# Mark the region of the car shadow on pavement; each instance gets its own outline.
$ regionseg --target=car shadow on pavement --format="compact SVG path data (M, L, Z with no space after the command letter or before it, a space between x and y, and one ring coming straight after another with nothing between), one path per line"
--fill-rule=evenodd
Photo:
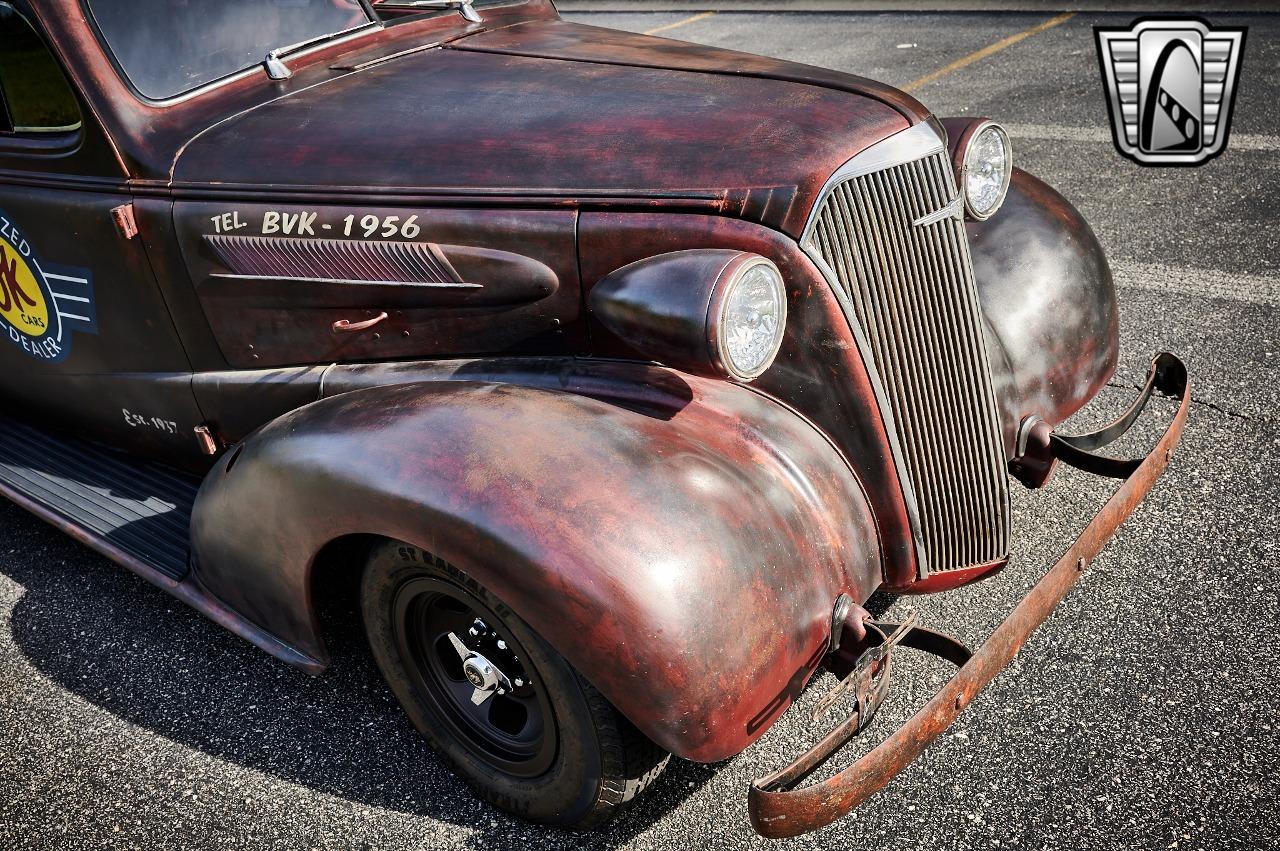
M653 789L602 833L581 836L527 824L497 811L472 794L435 756L400 710L365 647L359 616L351 603L324 602L333 668L321 678L309 677L257 650L160 591L7 502L0 501L0 526L26 544L0 556L0 572L25 588L10 617L12 640L28 663L45 679L137 727L185 747L352 802L471 828L466 844L535 846L612 847L628 842L710 780L716 768L674 759ZM32 677L25 688L48 688ZM105 747L100 760L112 759Z

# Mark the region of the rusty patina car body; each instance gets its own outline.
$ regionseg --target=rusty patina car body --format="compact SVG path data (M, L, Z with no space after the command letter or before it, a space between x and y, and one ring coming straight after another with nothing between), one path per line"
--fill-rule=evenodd
M142 91L112 50L102 2L6 0L48 49L79 110L79 125L33 133L14 118L0 135L0 251L5 252L0 383L5 418L0 491L284 661L317 674L329 663L313 603L317 582L370 540L400 541L453 565L501 599L653 743L685 759L713 762L740 752L770 728L822 665L847 676L859 708L829 742L750 790L754 826L768 836L794 835L833 820L890 780L1004 665L1155 480L1180 434L1189 396L1180 362L1158 357L1146 394L1111 430L1071 439L1053 429L1094 397L1116 368L1118 321L1110 270L1090 227L1053 188L1015 168L1002 207L986 220L934 214L957 198L956 170L976 120L939 121L908 94L859 77L750 55L567 23L546 0L436 9L381 5L373 22L175 94ZM1009 476L1039 487L1058 459L1127 481L1066 557L975 656L921 627L872 624L862 605L878 589L907 594L944 591L995 574L1009 558ZM773 363L750 382L727 373L706 341L714 281L744 259L765 258L785 282L786 325ZM792 788L875 711L893 645L923 647L963 665L956 677L910 724L854 766L813 787ZM1155 389L1184 401L1156 452L1127 464L1093 454L1127 427Z

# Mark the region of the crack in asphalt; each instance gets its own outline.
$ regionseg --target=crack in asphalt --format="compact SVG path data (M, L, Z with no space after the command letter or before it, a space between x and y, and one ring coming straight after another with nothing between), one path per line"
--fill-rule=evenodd
M1249 415L1230 410L1212 402L1197 397L1193 394L1191 398L1191 404L1204 407L1227 416L1249 422L1254 422L1255 418ZM1119 389L1132 389L1140 392L1145 388L1138 384L1118 382L1107 382L1108 387Z

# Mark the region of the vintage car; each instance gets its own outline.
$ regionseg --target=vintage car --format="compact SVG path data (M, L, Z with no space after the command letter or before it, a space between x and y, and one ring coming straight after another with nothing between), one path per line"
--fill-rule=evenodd
M0 492L283 661L316 675L329 664L316 598L350 587L377 664L408 715L444 760L489 802L527 819L584 829L602 823L656 777L670 756L711 763L743 751L772 726L821 668L840 677L819 708L844 700L851 713L819 745L748 789L750 819L765 836L792 836L833 821L891 781L1007 663L1160 475L1182 431L1189 395L1181 361L1158 354L1137 402L1107 429L1077 436L1054 430L1106 385L1117 360L1117 312L1110 269L1090 228L1063 196L1012 164L1008 134L989 119L940 120L905 92L849 74L561 21L550 0L221 0L0 0ZM996 574L1010 556L1010 478L1039 487L1059 460L1124 482L1075 543L977 652L910 619L881 624L863 607L872 593L940 593ZM886 692L895 647L937 653L961 667L916 716L859 760L807 786L804 778L868 722ZM1097 453L1132 424L1154 390L1182 400L1154 451L1133 461Z

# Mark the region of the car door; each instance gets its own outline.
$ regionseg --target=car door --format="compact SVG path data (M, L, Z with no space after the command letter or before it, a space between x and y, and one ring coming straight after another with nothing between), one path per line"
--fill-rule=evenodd
M177 460L199 455L194 429L202 420L191 389L191 370L132 222L126 174L89 108L47 46L23 0L0 0L0 412L48 429L68 431L160 460Z

